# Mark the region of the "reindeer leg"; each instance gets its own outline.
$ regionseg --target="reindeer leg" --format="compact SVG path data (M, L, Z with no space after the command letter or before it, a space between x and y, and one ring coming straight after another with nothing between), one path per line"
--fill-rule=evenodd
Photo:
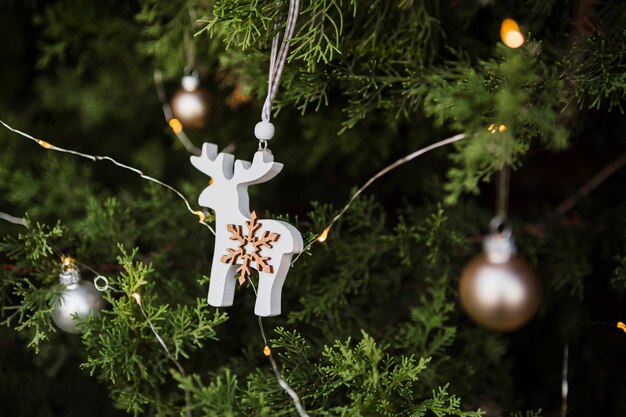
M208 304L215 307L223 307L230 306L233 304L236 280L234 276L238 265L233 265L222 263L218 258L213 260L208 296Z
M290 267L292 253L286 253L281 258L280 263L273 273L259 272L259 278L258 291L255 306L255 315L263 317L276 316L281 314L281 293L284 282Z

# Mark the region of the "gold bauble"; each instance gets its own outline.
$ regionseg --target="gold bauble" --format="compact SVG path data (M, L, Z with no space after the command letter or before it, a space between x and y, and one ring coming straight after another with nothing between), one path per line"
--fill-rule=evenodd
M213 102L212 97L209 91L201 87L198 87L192 91L181 88L177 92L172 99L171 104L172 111L174 115L182 124L185 129L201 129L207 127L213 110Z
M464 270L460 282L459 293L461 304L469 316L477 323L489 329L497 331L512 331L526 324L535 314L540 304L541 290L539 282L534 272L525 260L518 256L511 256L505 261L495 261L486 253L475 258Z

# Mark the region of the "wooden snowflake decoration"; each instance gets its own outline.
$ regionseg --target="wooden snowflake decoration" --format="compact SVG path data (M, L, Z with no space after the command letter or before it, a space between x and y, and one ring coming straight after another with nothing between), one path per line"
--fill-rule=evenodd
M242 263L240 267L236 271L239 275L239 284L241 285L251 276L251 266L252 262L256 263L255 269L262 272L273 273L274 271L272 265L268 263L272 258L262 256L260 251L264 248L273 248L272 243L279 240L280 234L267 231L259 238L256 234L261 225L258 221L258 217L255 211L251 211L250 220L246 221L247 230L247 235L244 235L242 225L228 224L227 229L231 234L230 240L238 241L237 249L227 248L227 254L222 256L220 260L224 263L234 265L240 258Z

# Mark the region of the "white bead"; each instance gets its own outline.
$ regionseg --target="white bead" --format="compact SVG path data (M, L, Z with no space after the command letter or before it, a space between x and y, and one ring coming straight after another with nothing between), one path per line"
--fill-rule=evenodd
M257 139L265 141L272 139L275 133L275 129L274 125L270 122L260 121L255 126L254 132Z

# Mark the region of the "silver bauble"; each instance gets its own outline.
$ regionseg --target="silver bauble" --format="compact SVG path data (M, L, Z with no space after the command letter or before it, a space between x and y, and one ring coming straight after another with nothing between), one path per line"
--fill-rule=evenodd
M97 314L104 304L100 293L91 282L80 280L79 272L74 270L66 272L62 272L59 277L62 284L66 285L61 295L60 305L55 308L52 314L52 319L57 326L62 330L68 333L77 334L81 332L77 327L77 320L74 319L74 314L83 319L92 314Z
M516 256L512 236L500 234L492 234L486 238L484 243L485 253L473 259L463 271L459 286L459 293L461 304L469 316L477 323L489 329L497 331L512 331L526 324L534 315L539 307L541 296L541 290L539 282L534 272L530 266L523 258Z

